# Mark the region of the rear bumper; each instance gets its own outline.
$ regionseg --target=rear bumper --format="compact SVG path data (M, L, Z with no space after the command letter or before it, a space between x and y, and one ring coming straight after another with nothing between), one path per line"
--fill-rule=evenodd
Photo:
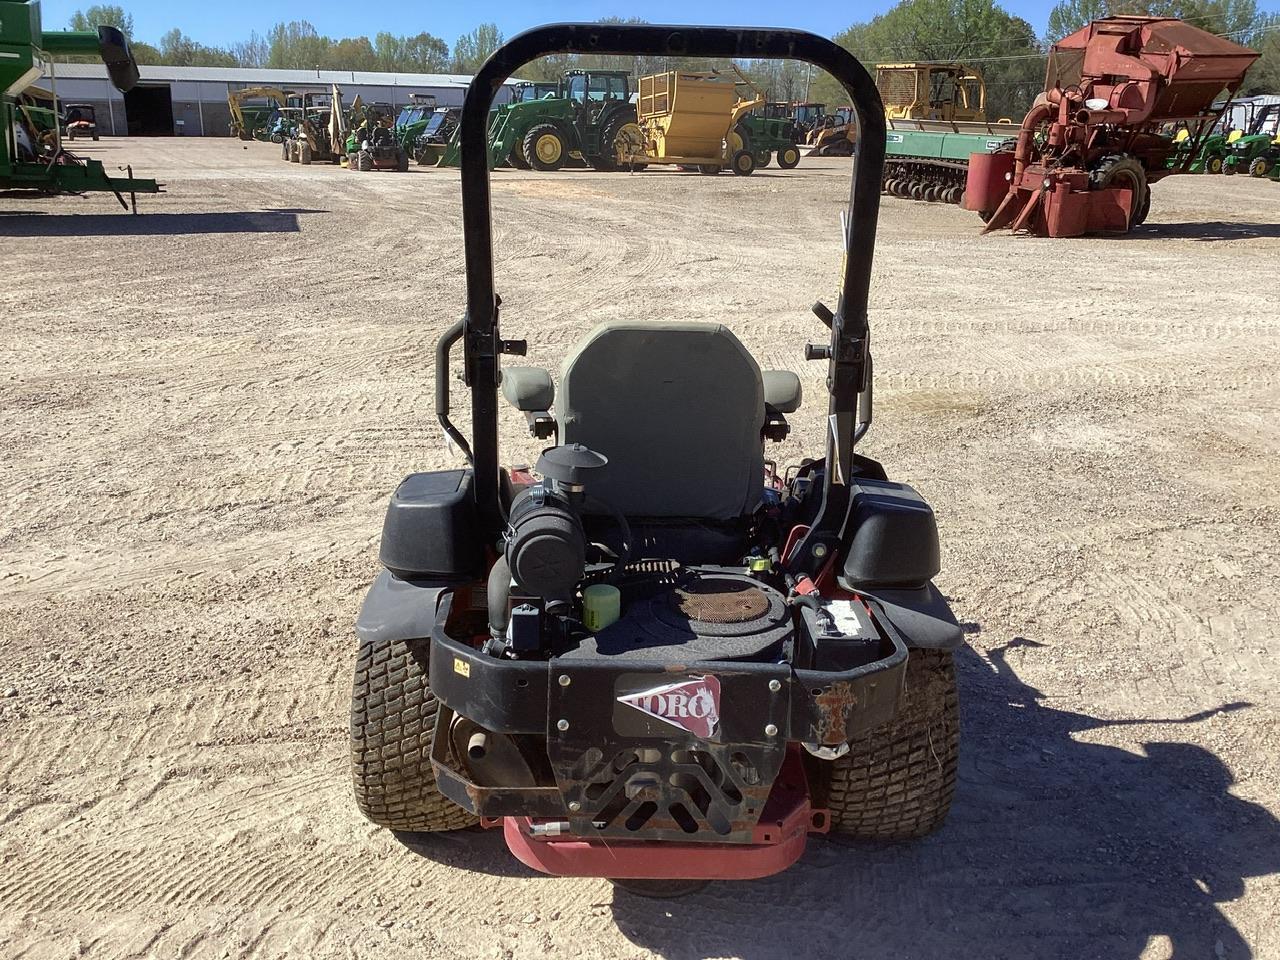
M891 719L896 710L907 658L906 643L885 616L876 617L886 638L886 657L846 672L795 670L790 665L709 661L694 665L602 660L511 661L494 659L444 634L451 603L447 594L441 598L431 640L430 671L433 693L440 703L432 760L441 793L482 819L512 818L506 828L514 853L540 870L612 876L645 876L600 872L594 844L647 841L706 850L710 845L775 846L790 842L787 852L771 850L753 870L803 850L803 837L813 826L806 786L798 793L786 783L805 780L799 745L837 746ZM493 734L511 736L544 756L551 775L533 785L474 783L450 746L449 731L455 717L463 717ZM713 676L719 693L718 716L710 735L697 735L623 702L622 698L673 685L706 683ZM563 846L548 847L545 831L534 837L530 825L543 821L557 824ZM586 858L571 871L563 861L579 854ZM661 876L701 876L695 872L674 874L666 865ZM793 776L779 776L793 763Z

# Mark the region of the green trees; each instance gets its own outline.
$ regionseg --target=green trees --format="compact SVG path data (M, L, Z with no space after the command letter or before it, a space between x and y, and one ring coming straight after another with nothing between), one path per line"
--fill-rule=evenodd
M470 74L476 72L480 66L504 41L503 35L496 25L490 22L481 24L472 31L459 37L454 46L452 64L453 72Z
M91 5L83 10L76 11L69 19L68 28L74 31L94 31L98 25L115 26L128 38L132 38L133 28L133 19L120 5Z

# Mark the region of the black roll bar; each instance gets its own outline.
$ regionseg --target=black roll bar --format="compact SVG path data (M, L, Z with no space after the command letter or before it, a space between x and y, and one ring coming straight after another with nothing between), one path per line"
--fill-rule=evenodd
M849 52L826 38L802 31L761 28L593 24L544 25L516 36L495 51L476 74L467 91L460 120L461 178L468 307L464 319L464 376L472 397L472 450L477 506L486 529L496 534L500 529L497 406L500 355L518 345L500 338L498 298L494 286L491 203L487 143L487 121L491 103L504 82L526 64L543 55L562 53L712 58L795 59L813 64L834 76L847 91L857 116L858 136L848 214L843 223L844 265L836 311L818 312L831 329L829 348L814 355L828 359L829 427L823 507L809 534L794 554L793 568L810 571L817 568L844 524L859 421L858 402L869 382L867 309L885 146L885 120L881 99L869 73ZM448 376L448 370L437 363L437 378ZM437 411L447 425L447 409ZM455 328L444 335L456 339Z

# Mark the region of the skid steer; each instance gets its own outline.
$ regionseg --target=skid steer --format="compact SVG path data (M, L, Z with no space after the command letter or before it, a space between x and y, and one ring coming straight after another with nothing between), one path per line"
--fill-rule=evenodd
M394 492L383 523L380 572L360 611L350 731L356 801L370 821L397 831L444 831L476 824L501 830L514 857L546 874L608 877L640 893L675 896L709 880L765 877L795 863L813 832L883 839L918 838L944 822L955 786L958 743L956 680L952 660L962 632L932 580L941 565L935 514L920 495L855 450L872 423L872 396L867 307L885 141L884 110L869 74L846 50L817 35L787 30L564 23L535 29L509 40L483 65L468 90L461 116L461 178L467 290L466 310L435 348L436 416L466 465L408 476ZM793 371L762 370L727 324L649 317L603 323L565 357L557 393L546 370L501 363L526 354L527 341L506 338L495 282L486 117L502 81L539 55L586 52L625 56L798 58L828 71L844 86L860 124L836 306L813 306L823 341L806 346L805 358L825 365L825 448L779 473L763 447L786 436L803 399ZM501 466L498 428L500 395L547 444L534 470ZM470 437L451 420L451 362L458 344L470 400Z

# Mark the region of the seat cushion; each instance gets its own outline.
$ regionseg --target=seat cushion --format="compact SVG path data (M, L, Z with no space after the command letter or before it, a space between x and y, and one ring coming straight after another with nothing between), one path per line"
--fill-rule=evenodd
M607 456L610 463L591 479L587 493L634 517L732 519L753 512L763 493L763 457L760 434L764 418L763 386L759 366L729 329L714 323L633 321L606 324L596 328L564 362L558 407L562 443L581 443Z

